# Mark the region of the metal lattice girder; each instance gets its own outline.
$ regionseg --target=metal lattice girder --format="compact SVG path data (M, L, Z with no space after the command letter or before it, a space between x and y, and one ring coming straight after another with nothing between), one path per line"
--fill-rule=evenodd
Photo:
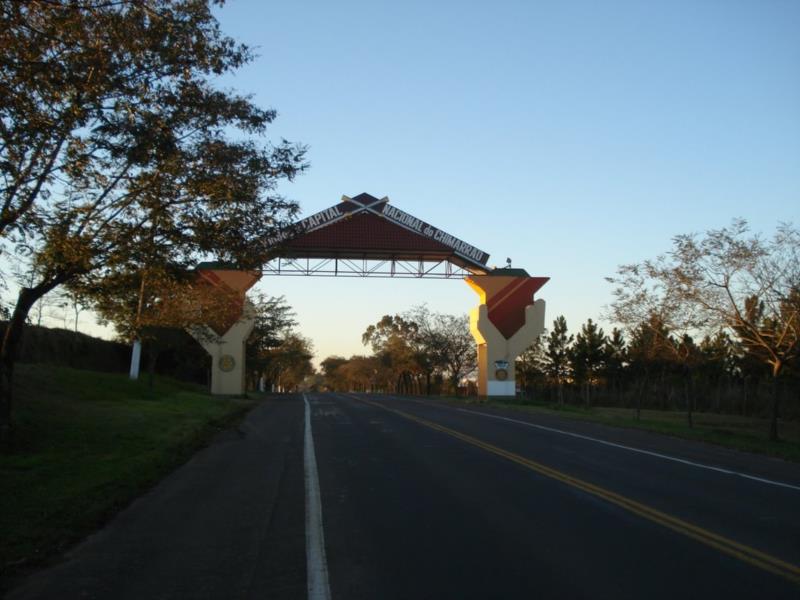
M263 275L301 276L342 277L414 278L445 279L462 279L471 274L467 270L446 260L433 261L423 260L375 260L367 258L290 258L278 257L265 264L262 268Z

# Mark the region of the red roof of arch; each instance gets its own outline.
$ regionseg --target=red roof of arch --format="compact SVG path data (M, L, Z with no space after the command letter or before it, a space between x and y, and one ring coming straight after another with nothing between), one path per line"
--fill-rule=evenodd
M488 254L389 204L387 198L378 199L368 194L361 194L353 198L344 197L339 204L303 219L294 225L294 230L276 241L276 255L292 258L331 258L385 260L420 260L433 261L446 260L474 272L485 272Z

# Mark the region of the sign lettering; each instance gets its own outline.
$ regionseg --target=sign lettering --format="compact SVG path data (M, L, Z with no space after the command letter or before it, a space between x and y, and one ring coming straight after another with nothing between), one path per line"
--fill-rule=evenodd
M481 250L433 226L428 224L397 208L386 203L383 209L382 214L389 219L451 248L458 254L464 257L485 265L488 260L489 255Z

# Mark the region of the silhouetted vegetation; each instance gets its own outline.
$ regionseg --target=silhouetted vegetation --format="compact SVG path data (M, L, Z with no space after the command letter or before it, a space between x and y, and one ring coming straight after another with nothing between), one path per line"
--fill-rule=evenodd
M424 306L419 306L402 315L386 315L364 332L362 340L365 345L369 344L373 351L373 356L353 356L348 359L336 356L326 358L321 364L323 378L321 386L338 391L371 391L413 394L466 393L467 378L476 370L476 351L467 316L457 316L433 312Z
M614 406L630 408L638 412L645 409L677 410L694 411L712 412L764 417L769 415L774 393L784 400L784 418L799 418L800 414L796 400L800 391L800 375L795 368L789 368L781 380L774 379L769 368L740 341L725 332L703 337L698 344L687 334L677 335L654 317L632 329L629 339L616 327L609 336L598 330L593 352L589 353L579 339L583 332L596 326L589 320L570 344L563 344L564 334L545 336L518 358L517 374L522 399L571 405ZM562 316L553 322L553 332L567 325Z

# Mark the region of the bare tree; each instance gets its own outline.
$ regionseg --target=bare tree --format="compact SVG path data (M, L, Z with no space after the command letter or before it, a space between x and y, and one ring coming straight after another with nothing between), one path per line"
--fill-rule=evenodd
M751 233L745 220L734 220L730 226L701 234L685 234L674 237L672 251L654 260L620 267L617 277L608 279L616 285L612 316L623 324L640 311L661 310L667 324L695 330L726 331L737 336L747 351L769 366L774 383L769 437L778 440L779 393L778 382L786 367L797 359L800 336L800 231L791 225L781 223L770 240Z

